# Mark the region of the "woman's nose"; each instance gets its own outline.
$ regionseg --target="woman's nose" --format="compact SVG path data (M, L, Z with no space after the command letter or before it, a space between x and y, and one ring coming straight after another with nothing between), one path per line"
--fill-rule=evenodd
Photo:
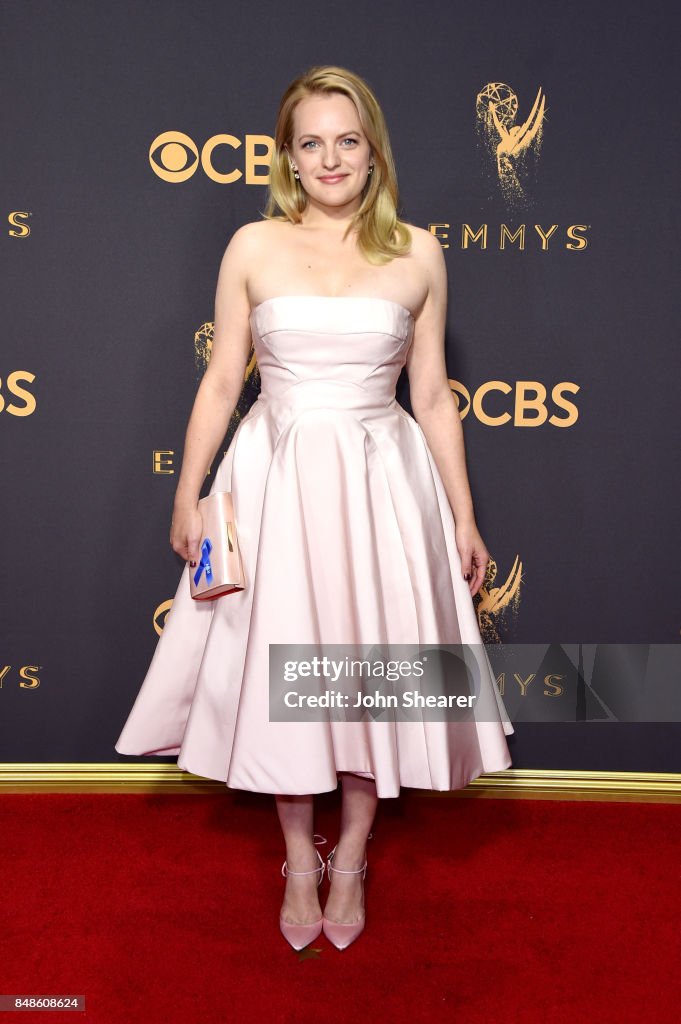
M338 166L339 162L338 154L334 151L325 151L323 158L323 166L332 169L337 166Z

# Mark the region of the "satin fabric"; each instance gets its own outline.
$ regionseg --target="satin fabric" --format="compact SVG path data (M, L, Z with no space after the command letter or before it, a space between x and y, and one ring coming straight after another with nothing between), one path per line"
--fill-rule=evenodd
M462 577L453 515L437 468L419 424L396 402L395 387L413 338L414 318L405 307L390 300L358 297L279 296L253 308L250 323L261 379L261 393L238 427L217 470L210 490L231 490L246 583L245 589L205 603L191 600L186 564L150 665L115 748L125 755L178 755L178 766L199 776L224 781L229 788L280 794L305 794L335 790L341 770L375 778L378 797L397 797L402 786L433 790L457 790L485 772L507 769L512 761L505 737L513 732L483 647L469 587ZM485 721L269 722L269 643L406 644L476 644L482 675Z

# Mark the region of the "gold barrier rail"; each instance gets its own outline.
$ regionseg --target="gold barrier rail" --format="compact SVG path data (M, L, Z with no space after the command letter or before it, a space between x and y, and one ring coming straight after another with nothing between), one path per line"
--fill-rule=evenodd
M650 802L681 802L681 774L614 771L511 769L483 775L464 789L449 791L403 789L403 792L438 798L463 797ZM203 778L177 768L176 764L28 763L0 763L0 794L45 792L174 793L223 792L226 788L223 782Z

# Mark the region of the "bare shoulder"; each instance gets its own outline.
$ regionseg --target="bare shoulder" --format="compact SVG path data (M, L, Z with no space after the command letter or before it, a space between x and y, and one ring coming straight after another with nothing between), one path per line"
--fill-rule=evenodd
M417 277L422 284L425 301L418 319L426 320L433 309L437 310L437 316L443 317L446 303L447 283L447 269L442 245L438 239L430 230L405 222L412 235L412 244L410 256L417 269Z
M231 250L238 250L242 254L254 253L260 250L263 245L270 243L275 235L280 232L283 225L277 221L264 219L246 223L235 230L230 239L227 248Z
M266 255L273 253L281 237L284 226L281 222L270 220L247 222L233 232L224 251L221 263L221 277L228 277L239 283L240 287L248 294L252 279L262 265Z
M441 244L437 237L430 231L419 226L404 221L412 236L412 255L423 264L425 269L435 269L443 264L444 258Z

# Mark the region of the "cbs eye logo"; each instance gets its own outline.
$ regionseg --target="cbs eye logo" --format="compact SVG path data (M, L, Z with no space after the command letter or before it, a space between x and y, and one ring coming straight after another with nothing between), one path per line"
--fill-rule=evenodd
M158 605L153 614L153 627L158 636L162 634L167 616L172 606L173 601L172 599L168 599Z
M269 167L274 150L274 140L268 135L246 135L244 142L230 134L217 134L206 141L200 151L194 141L187 135L178 131L168 131L156 137L151 144L149 154L150 167L158 177L167 182L178 183L186 181L194 175L200 165L208 178L221 184L231 184L244 177L246 184L263 185L269 182ZM239 154L238 162L244 168L236 167L222 172L215 164L218 155L223 163L230 165L235 162L234 154L243 147L243 152ZM256 153L257 146L264 147L264 152ZM226 149L226 151L216 155L216 151ZM256 173L262 166L264 173Z
M25 370L17 370L10 373L5 380L0 376L0 412L5 412L11 415L21 417L32 415L36 409L36 400L33 394L21 386L22 381L32 383L35 379L35 375ZM19 399L19 403L15 402L14 398Z

